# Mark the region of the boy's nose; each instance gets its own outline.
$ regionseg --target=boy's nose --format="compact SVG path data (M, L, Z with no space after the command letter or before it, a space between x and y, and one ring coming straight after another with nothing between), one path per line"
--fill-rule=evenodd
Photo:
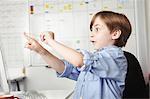
M94 33L92 31L90 34L90 37L93 37L94 35Z
M90 38L95 37L92 35L90 35Z

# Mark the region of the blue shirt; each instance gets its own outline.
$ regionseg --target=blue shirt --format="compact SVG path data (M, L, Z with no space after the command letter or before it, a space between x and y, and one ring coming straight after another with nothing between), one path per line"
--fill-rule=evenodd
M66 61L64 61L65 67L65 69L63 73L59 74L57 72L58 77L65 77L77 81L74 94L74 98L72 99L80 99L82 96L82 99L121 99L125 85L125 80L127 69L127 61L121 48L114 46L108 46L103 48L102 48L92 53L85 50L80 50L80 51L84 56L83 61L84 59L84 66L83 66L80 68L79 68L75 66Z

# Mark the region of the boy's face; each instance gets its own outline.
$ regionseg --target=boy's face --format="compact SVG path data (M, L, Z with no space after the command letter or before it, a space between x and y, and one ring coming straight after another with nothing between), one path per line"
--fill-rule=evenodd
M112 36L110 32L110 31L104 22L100 17L97 17L94 22L92 27L92 31L90 36L90 40L94 45L96 49L98 49L109 45L113 45L114 43L114 39L113 41Z

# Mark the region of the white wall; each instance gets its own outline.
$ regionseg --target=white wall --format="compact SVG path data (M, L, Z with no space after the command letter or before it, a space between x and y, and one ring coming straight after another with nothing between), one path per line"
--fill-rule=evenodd
M149 52L148 45L148 33L146 27L147 29L147 22L146 18L148 9L146 8L148 7L144 7L148 4L147 3L146 1L148 0L136 0L137 2L136 4L137 8L135 12L136 12L136 27L137 31L136 32L138 33L137 38L137 53L138 59L141 65L145 79L147 82L148 80L148 71L149 65L148 50Z

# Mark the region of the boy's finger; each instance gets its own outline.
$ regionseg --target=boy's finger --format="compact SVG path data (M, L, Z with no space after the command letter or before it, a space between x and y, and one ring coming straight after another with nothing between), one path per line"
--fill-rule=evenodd
M45 35L41 34L40 37L41 41L45 41Z
M54 39L54 33L50 31L49 33L52 39Z
M26 48L30 48L28 47L32 44L30 42L26 42L25 47Z
M34 39L31 37L33 36L28 35L30 34L24 33L25 38L28 40Z

